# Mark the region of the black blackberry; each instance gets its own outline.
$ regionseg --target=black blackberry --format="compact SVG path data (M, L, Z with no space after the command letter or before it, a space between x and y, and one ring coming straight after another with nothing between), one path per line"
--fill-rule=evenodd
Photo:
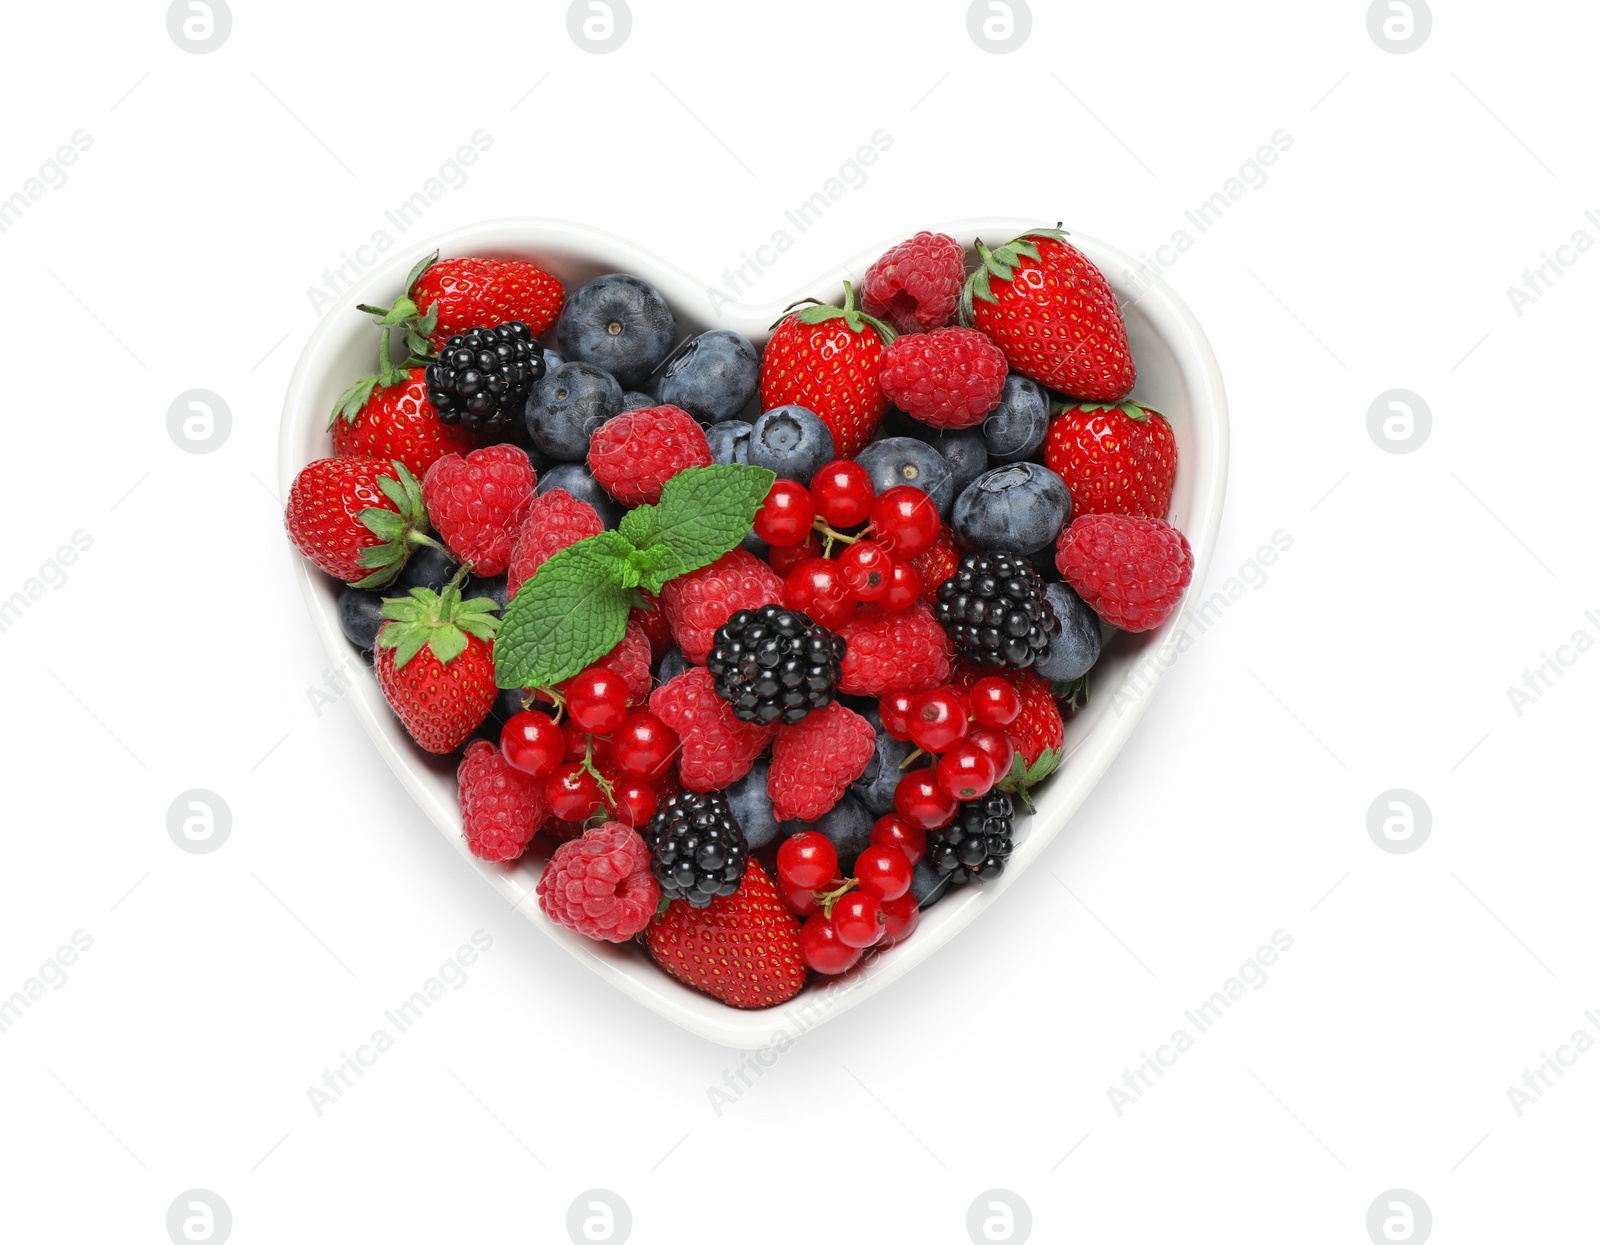
M954 575L939 586L934 612L960 651L974 663L1017 668L1029 667L1047 653L1051 642L1060 632L1060 625L1043 593L1043 584L1033 566L1020 555L998 552L969 554L962 558Z
M682 899L695 908L707 907L716 897L731 895L737 890L746 871L748 850L746 837L722 793L683 792L670 797L652 817L644 835L651 854L651 869L667 899Z
M929 832L928 858L939 875L953 875L953 881L989 882L1000 876L1012 851L1013 806L1009 796L992 793L979 799L962 802L956 817L947 827Z
M438 355L424 370L428 397L442 422L476 428L502 424L520 416L535 383L545 375L544 355L524 323L512 321L493 327L477 327L449 339Z
M714 679L716 692L731 705L734 715L752 723L797 723L813 710L821 708L833 701L840 676L845 641L802 614L771 604L756 610L739 610L716 633L705 666Z

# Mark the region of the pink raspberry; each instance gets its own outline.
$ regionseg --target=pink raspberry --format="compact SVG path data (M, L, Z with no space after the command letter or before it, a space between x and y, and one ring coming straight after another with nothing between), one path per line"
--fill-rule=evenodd
M1175 609L1191 579L1195 560L1184 534L1163 520L1114 514L1092 514L1075 519L1060 535L1055 562L1065 579L1106 624L1131 632L1148 631L1162 624Z
M540 781L506 764L497 747L479 738L469 743L458 769L458 795L463 818L463 834L473 855L490 862L506 862L519 858L543 822L547 812Z
M886 349L879 383L892 402L913 418L940 430L966 429L980 424L999 402L1008 371L1004 353L985 335L969 328L949 327L926 333L901 335Z
M736 611L783 603L783 581L769 566L744 549L736 547L706 567L666 582L660 598L671 631L687 661L703 666L711 648L714 634Z
M898 330L909 333L924 332L948 324L957 310L964 282L965 253L960 243L948 235L924 231L888 251L869 267L862 284L863 309L871 314L889 319Z
M711 465L713 460L706 436L697 421L680 407L665 405L625 412L605 422L592 436L587 460L594 477L614 499L628 506L658 503L665 482L685 468Z
M875 752L876 732L868 720L836 701L810 713L796 725L780 725L773 747L767 786L775 816L780 820L816 821L835 806L853 781L861 776Z
M650 853L642 837L633 829L615 821L584 832L582 837L562 844L551 857L535 889L541 910L556 923L593 939L622 944L647 928L655 916L660 898L660 888L650 872Z
M593 506L559 489L552 489L535 497L524 519L508 565L508 596L514 596L522 583L531 578L540 566L557 552L583 539L597 535L605 528Z
M537 476L525 451L512 444L500 444L472 451L465 458L453 452L434 461L423 480L423 496L428 515L452 555L460 562L470 564L475 575L490 577L505 572L522 523L532 503Z
M733 714L731 706L715 693L713 677L701 666L686 671L652 692L649 709L679 735L682 744L679 756L679 779L684 789L703 792L725 789L748 773L777 730L775 725L760 726L742 721Z
M626 625L624 637L611 652L594 663L613 671L622 677L627 686L630 705L642 703L650 693L653 683L651 672L652 657L649 639L642 625L631 616ZM556 691L564 695L571 682L570 678L557 686Z
M948 681L953 653L946 633L925 601L919 600L903 612L889 613L875 606L862 608L838 630L846 641L846 655L841 663L840 693L880 697L894 690L926 690Z

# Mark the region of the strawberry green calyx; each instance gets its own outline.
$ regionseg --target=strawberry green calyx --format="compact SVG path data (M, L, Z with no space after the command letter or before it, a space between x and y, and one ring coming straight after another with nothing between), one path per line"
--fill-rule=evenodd
M991 250L981 239L975 239L974 244L982 265L969 276L963 288L960 306L960 322L969 328L974 322L974 299L992 303L999 302L991 287L991 280L996 278L1008 283L1014 279L1022 257L1042 263L1036 240L1066 241L1066 234L1058 224L1055 228L1042 227L1022 235L1001 247Z
M379 477L378 485L395 509L368 507L357 513L356 518L379 540L361 551L358 562L371 572L352 586L359 588L376 588L389 584L400 571L415 545L438 545L428 534L427 518L420 485L410 471L399 460L390 460L396 475Z
M1090 696L1087 674L1074 679L1058 681L1052 685L1051 693L1054 698L1063 702L1070 711L1082 710L1089 702Z
M430 339L437 326L438 311L436 306L430 307L428 313L421 313L410 295L422 275L439 260L439 252L435 250L418 261L407 277L405 286L406 292L391 306L386 308L364 304L358 305L358 309L374 316L380 327L401 329L401 344L409 355L408 366L417 366L432 360L435 355Z
M1160 413L1131 399L1118 403L1079 402L1069 399L1052 401L1050 409L1052 415L1059 415L1070 411L1093 412L1110 411L1114 410L1119 411L1132 421L1139 423L1147 423L1151 415Z
M378 647L394 649L394 669L400 670L424 649L428 649L441 665L447 666L466 650L472 636L487 642L494 638L500 620L495 615L498 605L489 598L462 599L458 583L454 580L439 592L420 587L412 589L407 597L385 599L381 614L387 620L378 636Z
M805 299L791 306L787 311L793 311L795 307L804 307L795 315L799 322L810 325L820 324L835 319L843 319L851 332L860 334L868 325L874 330L886 346L896 338L896 331L881 320L861 310L856 306L854 291L850 282L842 282L844 290L844 300L842 308L824 304L815 299Z
M1035 811L1030 795L1031 789L1056 770L1061 759L1060 753L1053 749L1047 749L1039 755L1032 766L1025 765L1021 755L1014 756L1011 771L995 786L995 790L1014 796L1030 814Z

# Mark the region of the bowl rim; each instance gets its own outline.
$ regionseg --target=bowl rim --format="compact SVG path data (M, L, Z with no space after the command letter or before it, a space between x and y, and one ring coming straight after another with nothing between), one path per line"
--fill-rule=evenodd
M1101 269L1124 306L1131 297L1172 354L1191 402L1194 432L1211 451L1184 465L1192 495L1191 516L1182 528L1194 553L1194 572L1178 610L1153 634L1149 681L1109 723L1096 723L1072 754L1074 768L1054 777L1001 879L939 904L909 941L878 954L845 977L806 989L784 1004L758 1011L738 1010L689 988L639 956L622 957L544 918L517 872L472 857L460 832L459 808L423 779L423 759L383 700L371 670L360 663L348 690L359 719L400 783L462 856L517 910L622 992L689 1031L726 1046L748 1050L783 1045L867 998L947 944L1025 872L1069 821L1136 727L1178 649L1205 583L1222 515L1230 455L1227 403L1219 366L1200 324L1177 294L1123 252L1074 231L1068 240ZM313 401L342 338L350 338L356 303L387 304L420 254L511 256L553 251L612 270L637 272L656 285L675 308L694 308L695 317L761 341L795 297L836 290L840 274L853 281L903 233L884 240L792 289L801 292L766 304L712 297L712 288L672 262L606 230L550 217L503 217L458 227L397 249L396 254L360 274L319 320L302 350L287 387L279 438L279 479L284 498L302 466L308 429L321 430L327 415ZM322 646L338 664L351 656L320 574L303 558L293 557L294 571ZM928 226L959 238L1010 239L1039 227L1035 219L985 217Z

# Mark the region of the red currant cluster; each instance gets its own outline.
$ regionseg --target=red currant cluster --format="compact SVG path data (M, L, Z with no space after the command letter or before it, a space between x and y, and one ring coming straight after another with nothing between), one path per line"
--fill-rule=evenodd
M879 701L880 716L885 732L895 739L913 743L920 753L938 758L932 764L907 771L895 790L894 801L898 815L924 831L941 829L955 818L960 802L983 798L1011 771L1015 747L1005 731L1022 712L1022 703L1012 684L997 676L978 679L967 692L949 685L917 693L893 692Z
M926 832L892 814L879 819L872 828L870 844L856 859L853 878L840 878L840 864L834 844L820 832L805 831L785 839L777 854L778 889L785 906L806 920L800 930L800 953L808 966L821 974L834 975L846 972L857 964L868 947L892 945L912 935L919 921L919 906L911 891L913 868L927 850Z
M942 524L937 507L922 490L900 485L876 496L869 473L857 463L837 459L818 470L809 488L783 478L775 482L752 524L756 535L771 546L770 565L785 578L784 606L805 613L823 626L835 630L847 622L859 604L872 604L892 613L908 609L922 593L922 578L910 561L934 546Z
M661 802L678 791L673 766L680 742L676 732L648 710L630 711L627 688L621 676L604 666L593 666L572 678L554 715L532 709L513 714L501 731L500 747L507 764L543 781L544 799L556 819L580 824L603 812L629 826L644 827ZM566 721L557 723L564 709Z

